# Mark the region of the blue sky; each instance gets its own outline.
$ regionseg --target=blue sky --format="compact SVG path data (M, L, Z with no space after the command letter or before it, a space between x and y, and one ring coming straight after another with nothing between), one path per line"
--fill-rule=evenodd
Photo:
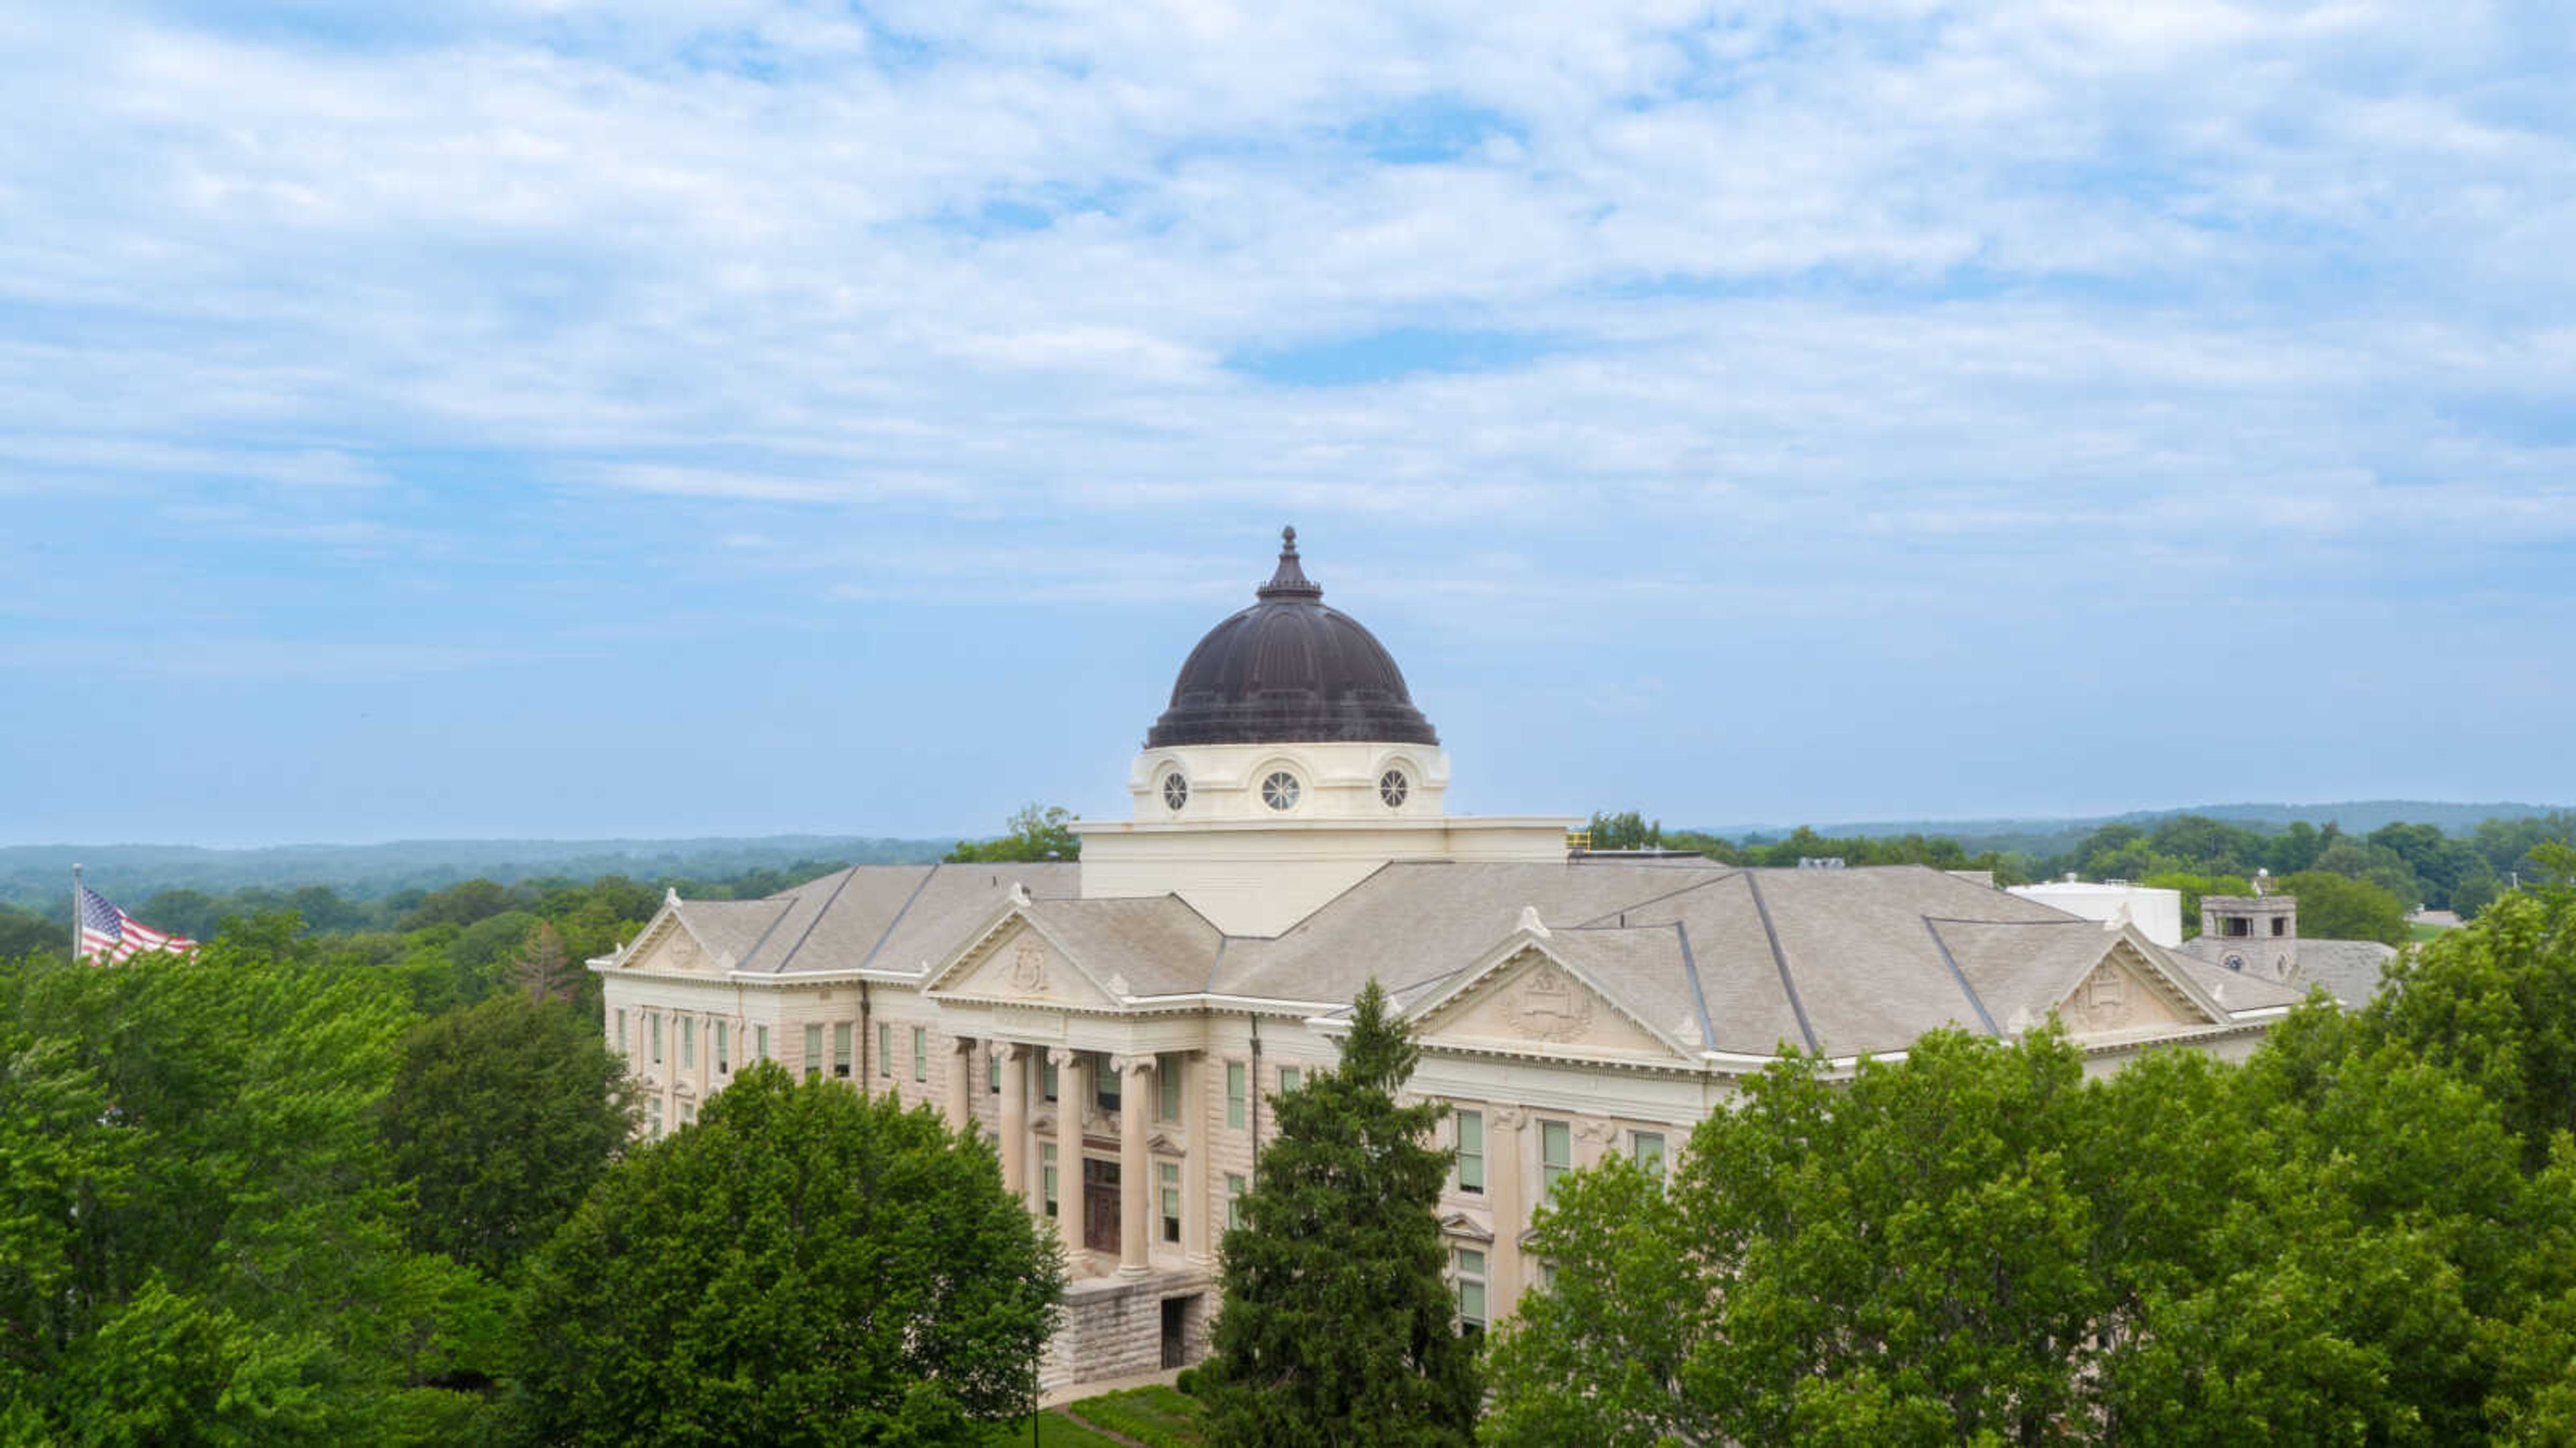
M2560 6L1997 0L1997 4L887 5L509 0L399 9L174 2L0 11L0 842L985 831L1029 799L1115 814L1126 765L1191 643L1266 574L1279 524L1299 526L1312 575L1391 646L1456 760L1455 806L1480 813L1639 807L1678 824L2073 813L2232 799L2576 799L2576 41Z

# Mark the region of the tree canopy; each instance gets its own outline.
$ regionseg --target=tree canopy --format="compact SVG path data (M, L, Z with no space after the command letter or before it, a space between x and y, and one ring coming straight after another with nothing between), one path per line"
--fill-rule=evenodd
M754 1062L706 1104L698 1122L618 1163L533 1264L521 1311L520 1405L531 1435L548 1443L700 1442L799 1445L961 1442L971 1424L1025 1412L1034 1401L1038 1354L1054 1323L1064 1275L1058 1247L1003 1185L991 1144L977 1134L955 1135L932 1113L858 1095L835 1081L796 1082L774 1062Z
M2576 889L2555 887L2508 898L2398 966L2391 989L2357 1018L2317 999L2281 1024L2244 1067L2177 1048L2088 1082L2078 1048L2051 1029L2014 1041L1936 1032L1895 1062L1864 1061L1845 1083L1814 1058L1792 1058L1746 1081L1741 1102L1695 1130L1668 1192L1618 1161L1568 1178L1534 1227L1531 1250L1556 1269L1499 1331L1487 1364L1494 1399L1481 1433L1491 1444L1834 1443L2566 1443L2576 1432L2576 999Z
M984 841L961 841L944 857L946 862L981 863L1067 861L1078 859L1081 839L1071 830L1072 815L1061 807L1030 804L1011 815L1006 834Z
M379 1107L393 1172L415 1192L410 1234L413 1244L502 1277L567 1219L627 1141L635 1119L634 1090L621 1059L605 1047L597 1027L566 1004L501 994L477 1006L423 1021L406 1035L392 1088Z
M1279 1135L1261 1154L1254 1188L1242 1199L1243 1224L1225 1234L1222 1306L1204 1375L1214 1441L1251 1448L1303 1448L1307 1445L1462 1445L1469 1441L1479 1402L1474 1343L1458 1329L1436 1206L1451 1154L1426 1144L1445 1109L1435 1104L1398 1105L1397 1097L1414 1069L1418 1050L1373 979L1357 999L1338 1066L1273 1099Z

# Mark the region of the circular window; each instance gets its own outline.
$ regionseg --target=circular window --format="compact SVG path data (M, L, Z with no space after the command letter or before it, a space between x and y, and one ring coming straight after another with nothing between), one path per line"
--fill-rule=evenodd
M1390 808L1400 808L1408 798L1409 784L1406 776L1401 769L1389 769L1383 773L1378 783L1378 790L1385 805Z
M1297 804L1301 788L1294 775L1282 770L1268 775L1261 787L1262 799L1267 806L1275 811L1288 811Z
M2223 964L2228 970L2240 972L2244 970L2244 959L2240 956L2230 955L2224 959Z
M1183 775L1176 771L1165 776L1161 785L1162 798L1171 811L1180 811L1187 802L1189 791L1187 782Z

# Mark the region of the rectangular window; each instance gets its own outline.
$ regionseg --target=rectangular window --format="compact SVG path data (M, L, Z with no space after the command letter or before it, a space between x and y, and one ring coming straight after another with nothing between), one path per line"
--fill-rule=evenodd
M1051 1217L1058 1215L1059 1179L1058 1146L1048 1143L1041 1146L1042 1192L1045 1214Z
M1095 1085L1095 1107L1103 1113L1119 1112L1122 1107L1122 1072L1118 1071L1105 1053L1088 1053L1090 1068Z
M1177 1123L1181 1118L1181 1059L1177 1056L1165 1054L1157 1057L1156 1076L1158 1091L1158 1120Z
M916 1026L911 1031L912 1079L917 1083L927 1081L928 1053L925 1028Z
M619 1008L615 1013L615 1041L617 1050L622 1056L628 1052L628 1036L627 1013L624 1008Z
M2250 921L2243 918L2229 918L2224 923L2223 935L2230 937L2244 937L2250 934Z
M1293 1092L1302 1085L1302 1072L1300 1068L1292 1066L1282 1066L1279 1071L1279 1088L1281 1093Z
M754 1027L754 1046L753 1055L756 1060L770 1060L770 1029L766 1024Z
M1665 1135L1640 1131L1632 1135L1632 1158L1637 1166L1658 1182L1664 1180L1666 1163Z
M1226 1125L1231 1130L1243 1130L1246 1126L1246 1066L1240 1062L1228 1062L1226 1066Z
M1572 1156L1570 1123L1558 1121L1542 1121L1541 1128L1542 1202L1551 1201L1559 1180L1571 1170Z
M659 1064L664 1060L663 1019L659 1013L653 1013L648 1016L651 1052L651 1059L655 1064Z
M877 1024L876 1037L876 1049L878 1057L878 1076L882 1079L891 1079L893 1072L893 1054L890 1023L881 1021Z
M730 1058L727 1025L722 1021L716 1021L711 1025L714 1063L715 1069L719 1074L728 1073L730 1069Z
M822 1027L818 1024L810 1024L804 1027L804 1069L807 1080L819 1079L823 1065L823 1040Z
M853 1073L853 1026L848 1023L835 1023L833 1030L833 1073L836 1078L848 1079Z
M683 1017L680 1023L681 1064L686 1069L694 1069L696 1064L695 1047L695 1017Z
M1049 1049L1041 1069L1041 1098L1048 1103L1058 1101L1059 1073L1059 1052Z
M1246 1178L1239 1174L1227 1174L1225 1181L1228 1225L1230 1229L1241 1228L1244 1224L1242 1202L1246 1189Z
M664 1134L664 1111L662 1103L658 1097L648 1101L648 1134L651 1138L658 1139Z
M1484 1121L1482 1111L1463 1111L1456 1112L1457 1180L1460 1192L1482 1194L1485 1188Z
M2274 917L2271 922L2271 934L2277 937L2285 935L2286 931L2286 919L2279 917Z
M985 1047L988 1066L988 1085L990 1093L996 1095L1000 1094L1002 1086L1002 1063L1000 1051L997 1044L988 1042Z
M682 1102L679 1108L680 1123L685 1126L694 1123L695 1117L695 1108L693 1102Z
M1172 1163L1160 1163L1158 1167L1162 1233L1162 1240L1167 1243L1178 1243L1181 1239L1181 1201L1180 1166Z
M1460 1248L1453 1252L1453 1266L1459 1317L1462 1329L1480 1333L1487 1325L1486 1280L1486 1255L1480 1250Z

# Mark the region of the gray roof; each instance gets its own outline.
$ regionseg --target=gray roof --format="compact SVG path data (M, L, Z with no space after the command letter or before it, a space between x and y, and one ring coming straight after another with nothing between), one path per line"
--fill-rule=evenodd
M1784 1042L1838 1056L1899 1050L1937 1026L2008 1035L2045 1017L2121 937L2095 922L1926 867L1747 871L1703 860L1580 858L1544 863L1404 862L1386 864L1276 937L1227 937L1178 897L1079 900L1078 864L856 867L757 902L684 902L681 917L715 952L735 955L738 969L786 975L860 968L926 976L1004 910L1017 883L1030 892L1029 918L1099 980L1120 976L1135 997L1211 994L1325 1011L1345 1004L1374 976L1409 1011L1463 981L1463 973L1493 958L1535 909L1549 949L1653 1029L1689 1047L1768 1056ZM2234 1012L2293 1002L2301 993L2148 947L2150 955Z
M869 968L919 972L947 956L965 931L998 911L1016 883L1037 899L1068 898L1078 889L1077 866L1065 863L860 866L835 872L758 901L681 901L679 919L712 953L733 955L738 971L784 975Z
M2397 953L2394 948L2380 942L2301 937L2297 942L2293 975L2284 988L2293 999L2303 999L2310 987L2320 985L2349 1010L2366 1004L2378 989L2384 967ZM2226 970L2221 961L2228 947L2226 940L2203 935L2184 942L2177 953L2213 977L2230 984L2232 1005L2234 983L2270 985L2258 978Z
M2296 974L2291 984L2303 991L2311 985L2322 985L2345 1007L2358 1009L2376 995L2385 969L2398 953L2393 947L2374 941L2302 939L2299 943Z

